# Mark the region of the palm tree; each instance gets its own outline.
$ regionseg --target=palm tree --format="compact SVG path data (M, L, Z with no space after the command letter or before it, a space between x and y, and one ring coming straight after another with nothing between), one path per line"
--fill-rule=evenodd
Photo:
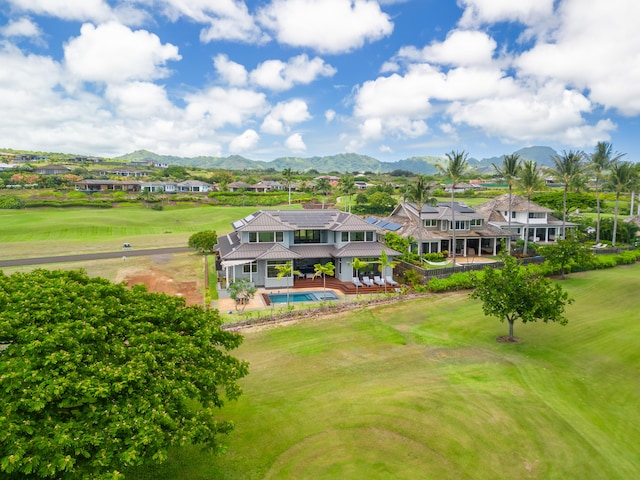
M355 271L355 277L358 278L360 270L364 269L365 268L369 265L367 262L363 261L356 257L357 258L354 258L352 262L348 262ZM356 282L356 296L358 296L358 285Z
M451 222L452 234L452 266L456 267L456 240L455 207L454 203L455 199L455 190L456 184L462 177L468 168L468 164L467 160L468 154L463 151L452 151L446 154L447 160L446 165L438 164L437 167L444 176L451 181L451 212L452 218Z
M611 143L605 142L598 142L594 152L591 156L591 162L590 167L594 174L596 182L596 195L597 211L596 234L596 243L600 244L600 228L601 214L599 190L600 183L603 178L605 171L609 170L613 163L617 162L624 154L617 153L613 156Z
M524 246L523 253L526 255L528 251L529 220L531 196L534 191L543 187L544 183L539 167L535 161L527 160L523 160L521 166L518 182L519 186L525 192L527 199L527 204L526 225L524 235Z
M612 246L616 246L617 222L619 210L619 200L621 192L626 191L631 189L637 180L634 173L634 167L630 162L624 162L616 162L611 165L610 174L608 178L608 182L612 189L616 191L616 196L614 212L614 218L612 240Z
M313 278L316 278L318 276L322 276L323 280L323 300L326 299L326 275L334 276L335 271L335 267L332 262L328 262L323 265L320 263L314 265L314 274Z
M567 194L569 186L576 182L584 169L583 159L585 158L585 153L578 151L563 151L563 155L551 157L554 163L554 168L551 169L554 176L561 180L564 186L563 201L563 209L562 232L561 237L565 238L566 234Z
M275 265L275 267L278 272L277 277L279 281L283 278L291 278L295 275L300 275L299 271L293 269L292 261L288 261L283 265ZM289 291L290 289L289 282L287 282L287 307L289 307Z
M492 164L497 173L507 182L509 192L508 215L508 227L509 235L508 254L511 254L511 238L512 234L511 230L512 210L512 188L518 176L520 168L520 155L514 152L513 154L504 156L502 166L499 167L494 164Z
M399 262L393 260L388 257L387 251L382 250L379 261L378 269L382 277L384 275L384 271L387 267L393 269ZM384 282L385 294L387 293L387 284L386 279Z
M291 168L287 168L283 169L282 174L285 180L285 184L288 190L288 204L291 205L291 183L294 172Z
M348 205L348 211L347 208L347 203L345 203L345 211L351 212L351 196L356 192L355 181L353 175L349 174L344 174L340 179L339 186L341 193L347 197Z
M316 192L322 196L322 209L326 208L325 207L325 196L331 192L332 188L327 178L320 178L317 183L315 187Z
M406 198L414 202L418 211L418 233L419 237L418 252L421 263L422 261L422 235L424 226L422 220L422 211L425 204L430 204L435 202L435 199L433 199L429 196L431 187L426 176L422 174L419 174L415 182L406 186L405 194Z

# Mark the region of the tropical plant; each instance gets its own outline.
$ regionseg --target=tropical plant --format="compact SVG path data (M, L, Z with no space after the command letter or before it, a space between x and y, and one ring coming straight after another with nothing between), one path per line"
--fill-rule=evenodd
M399 263L391 259L390 259L386 251L382 250L379 260L378 269L381 275L385 275L384 274L385 269L389 268L393 269ZM384 283L385 295L387 291L387 283L385 279Z
M278 271L277 276L278 280L282 280L283 278L292 279L294 275L300 275L299 271L294 269L293 266L292 261L288 261L283 265L275 265L275 269ZM286 288L287 307L289 307L290 301L290 285L287 279Z
M243 312L250 300L254 298L257 288L248 278L242 278L230 284L227 290L231 299L233 299L235 303L235 309L238 310L239 304L243 307L239 310Z
M315 190L317 194L321 195L322 199L322 209L326 208L325 207L325 197L331 193L332 187L328 179L323 177L318 180L315 187Z
M356 278L359 278L359 272L364 269L369 265L367 262L363 261L358 258L354 258L352 262L348 262L349 265L354 269ZM358 295L358 284L356 284L356 295Z
M471 298L478 299L484 303L482 307L484 315L497 317L501 322L507 321L509 325L509 333L508 337L512 342L515 338L513 332L515 321L519 319L524 323L540 320L546 323L550 321L565 325L568 321L564 314L565 306L574 302L558 283L553 283L546 277L539 275L533 275L512 256L502 255L503 267L499 270L487 266L480 274L475 276L475 290L470 294Z
M511 229L512 211L512 194L513 186L518 177L521 166L520 163L520 155L514 152L513 154L504 156L502 166L497 166L496 164L492 164L497 173L507 182L509 194L508 211L508 220L509 244L507 250L510 255L511 250L511 245L510 245L512 233Z
M352 174L346 174L341 177L339 183L339 189L342 194L346 197L345 207L345 211L351 213L352 201L352 197L356 192L355 180Z
M191 235L188 240L188 247L197 249L201 253L211 253L213 250L217 242L217 232L210 230L204 230L206 231L197 232Z
M584 170L584 165L583 161L585 157L584 153L579 151L563 151L563 155L557 155L552 158L554 165L552 172L554 176L560 180L563 185L563 208L562 229L561 236L565 239L566 233L567 199L567 193L570 186L575 183Z
M430 196L430 191L432 187L429 183L428 179L424 174L417 175L416 182L407 185L404 194L407 199L415 203L418 214L418 255L421 259L423 244L422 240L424 226L422 219L423 208L425 204L435 204L435 199Z
M596 234L595 240L598 245L600 242L601 211L600 198L600 185L604 175L611 167L616 162L626 154L619 153L613 154L613 148L611 144L607 142L598 142L594 152L591 156L590 168L595 177L595 189L597 209Z
M529 219L530 212L531 196L534 191L543 187L544 183L541 172L536 162L529 160L523 160L520 168L518 183L521 189L524 191L527 198L527 202L526 223L524 235L524 243L523 254L527 255L528 251Z
M288 191L288 204L291 205L291 189L292 179L295 172L290 168L287 168L283 169L282 174L285 180L285 185Z
M607 181L610 188L614 190L616 195L615 199L613 231L612 238L612 246L616 245L617 224L619 211L619 204L620 196L622 192L631 190L634 185L638 180L635 174L633 165L629 162L616 162L611 164L610 171Z
M334 276L335 272L335 266L332 262L328 262L324 265L320 263L314 265L314 273L313 278L320 276L322 276L323 282L323 299L327 298L326 297L326 275Z
M452 244L450 249L452 253L452 266L456 267L456 234L455 211L455 189L456 185L466 172L468 168L468 153L461 151L452 151L446 154L447 162L443 165L439 163L437 167L444 176L451 181L451 216Z
M557 240L556 243L538 247L541 254L553 269L560 269L561 277L564 280L566 271L570 265L583 266L590 263L593 256L593 252L582 240L578 232L571 232L566 238Z

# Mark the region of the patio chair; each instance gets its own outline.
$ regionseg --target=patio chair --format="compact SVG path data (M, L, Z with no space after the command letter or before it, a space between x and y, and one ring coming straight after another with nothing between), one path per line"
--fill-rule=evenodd
M362 283L363 281L365 285L371 287L375 284L374 283L368 276L363 276L362 279Z
M379 286L383 286L385 285L385 281L379 276L374 276L374 280L375 284Z
M385 279L386 282L391 286L396 286L399 284L390 276L386 276Z
M359 277L353 277L352 279L352 283L357 287L363 287L363 286L362 282L357 278Z

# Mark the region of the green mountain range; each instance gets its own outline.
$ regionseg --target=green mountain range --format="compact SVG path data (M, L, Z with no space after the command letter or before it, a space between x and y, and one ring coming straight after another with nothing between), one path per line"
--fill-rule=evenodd
M268 162L252 160L238 155L223 157L204 156L192 157L184 157L165 155L160 155L144 150L139 150L117 158L117 160L134 161L150 161L172 165L191 166L205 168L217 168L229 170L241 170L245 169L266 170L271 169L278 171L289 168L295 171L302 171L315 170L321 173L336 172L340 173L351 172L363 172L386 173L396 170L406 170L414 173L431 174L437 173L437 164L444 162L445 157L423 156L412 157L394 162L383 162L369 156L352 153L344 153L330 156L316 157L281 157ZM550 147L536 146L523 148L516 151L522 158L536 161L541 166L552 166L552 157L558 153ZM468 162L471 167L482 173L489 173L493 171L492 164L500 165L503 157L493 157L480 160L469 157Z

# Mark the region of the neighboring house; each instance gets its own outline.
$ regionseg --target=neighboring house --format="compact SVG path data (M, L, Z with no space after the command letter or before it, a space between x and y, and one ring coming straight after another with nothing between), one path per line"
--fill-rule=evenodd
M528 229L528 241L539 243L552 243L562 236L562 220L552 216L553 210L536 204L532 202L528 203L526 198L519 195L513 194L511 204L511 235L523 240ZM508 232L509 228L509 194L504 194L476 207L477 211L482 213L487 222ZM566 229L573 229L577 227L577 223L566 222Z
M257 187L266 187L266 191L281 191L285 190L285 185L277 181L265 180L259 182L254 186Z
M151 182L143 182L141 185L141 192L160 193L176 193L177 189L177 185L176 182L162 181L155 181Z
M49 165L39 166L34 169L34 173L42 175L62 175L70 173L73 170L69 167L64 165L55 165L51 164Z
M131 193L140 192L142 188L143 182L137 181L100 180L88 179L75 182L75 190L85 192L87 193L100 192L123 191Z
M242 191L242 190L249 191L252 187L252 185L245 182L242 182L238 181L236 182L232 182L227 185L227 189L231 192Z
M414 203L403 202L396 207L389 217L381 220L372 217L369 221L385 230L392 231L406 238L411 237L416 241L422 241L420 253L433 253L445 251L452 253L453 232L451 202L440 202L437 206L423 205L420 216L417 207ZM456 255L468 256L495 255L500 251L501 241L506 239L507 233L498 227L488 224L482 214L463 204L454 201L455 216Z
M474 190L478 190L482 189L475 184L467 183L459 182L461 183L456 183L454 193L462 193L468 191ZM447 193L451 193L452 188L452 184L441 184L442 190Z
M214 190L214 186L208 183L196 180L186 180L176 184L177 191L182 193L186 192L195 193L205 193Z
M17 166L13 164L0 163L0 171L11 169L15 168Z
M351 266L354 257L369 263L369 272L379 275L376 263L384 250L391 259L399 253L378 242L379 229L355 215L335 210L294 211L266 210L257 212L233 223L234 232L218 238L216 249L227 284L241 278L247 278L257 286L269 288L279 288L293 285L293 278L278 279L277 267L291 261L294 269L307 276L313 276L315 264L331 262L335 265L335 279L349 283L356 274ZM392 275L392 269L388 268L381 275Z
M133 177L135 178L144 177L148 177L152 172L148 170L142 170L122 168L114 168L110 169L96 170L96 175L107 176Z

